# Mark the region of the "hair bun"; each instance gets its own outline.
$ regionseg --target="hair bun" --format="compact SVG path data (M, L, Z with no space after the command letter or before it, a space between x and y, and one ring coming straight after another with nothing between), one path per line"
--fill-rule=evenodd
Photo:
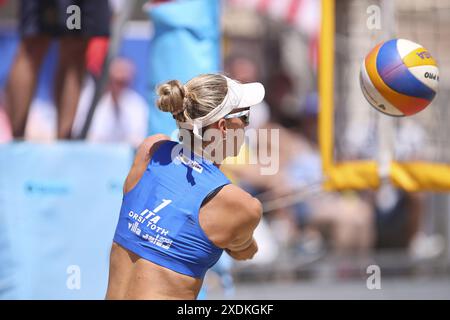
M184 116L181 115L185 109L186 88L180 81L176 80L172 80L160 85L157 89L157 93L159 97L156 103L159 109L164 112L169 112L173 114L178 121L184 121Z

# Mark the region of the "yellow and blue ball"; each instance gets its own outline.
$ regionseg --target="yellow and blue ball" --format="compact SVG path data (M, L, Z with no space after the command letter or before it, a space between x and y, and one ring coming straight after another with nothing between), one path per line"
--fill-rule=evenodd
M428 106L434 98L437 92L439 77L439 71L436 62L429 52L425 48L418 44L408 40L402 39L393 39L377 45L365 58L361 66L360 79L360 83L364 96L372 106L382 113L392 116L410 116L422 110Z

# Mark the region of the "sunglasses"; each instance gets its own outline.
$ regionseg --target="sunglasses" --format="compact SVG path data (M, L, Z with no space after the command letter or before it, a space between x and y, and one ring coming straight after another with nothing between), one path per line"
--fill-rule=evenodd
M240 118L244 123L245 125L249 125L250 109L235 113L233 113L229 114L224 117L224 119Z

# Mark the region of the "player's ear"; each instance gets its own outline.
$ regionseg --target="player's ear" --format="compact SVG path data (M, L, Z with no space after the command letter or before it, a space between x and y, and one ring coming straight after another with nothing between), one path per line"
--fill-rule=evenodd
M222 118L222 119L219 120L217 125L219 130L223 133L225 133L227 129L226 120Z

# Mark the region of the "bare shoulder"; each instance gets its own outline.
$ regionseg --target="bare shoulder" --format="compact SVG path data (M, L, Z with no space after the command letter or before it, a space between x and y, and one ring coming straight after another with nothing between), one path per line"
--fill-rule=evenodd
M142 176L146 169L150 160L155 152L159 147L163 143L170 140L169 136L162 134L157 134L145 138L138 148L131 168L124 184L123 191L125 193L129 192L138 182Z
M140 145L137 150L135 160L143 160L148 162L151 158L160 145L166 141L169 141L170 139L167 135L161 134L155 134L144 139L144 140Z
M262 207L260 201L242 189L235 185L230 184L223 187L217 195L200 210L200 225L210 240L219 247L225 248L232 241L243 234L252 233L260 221L262 214Z

